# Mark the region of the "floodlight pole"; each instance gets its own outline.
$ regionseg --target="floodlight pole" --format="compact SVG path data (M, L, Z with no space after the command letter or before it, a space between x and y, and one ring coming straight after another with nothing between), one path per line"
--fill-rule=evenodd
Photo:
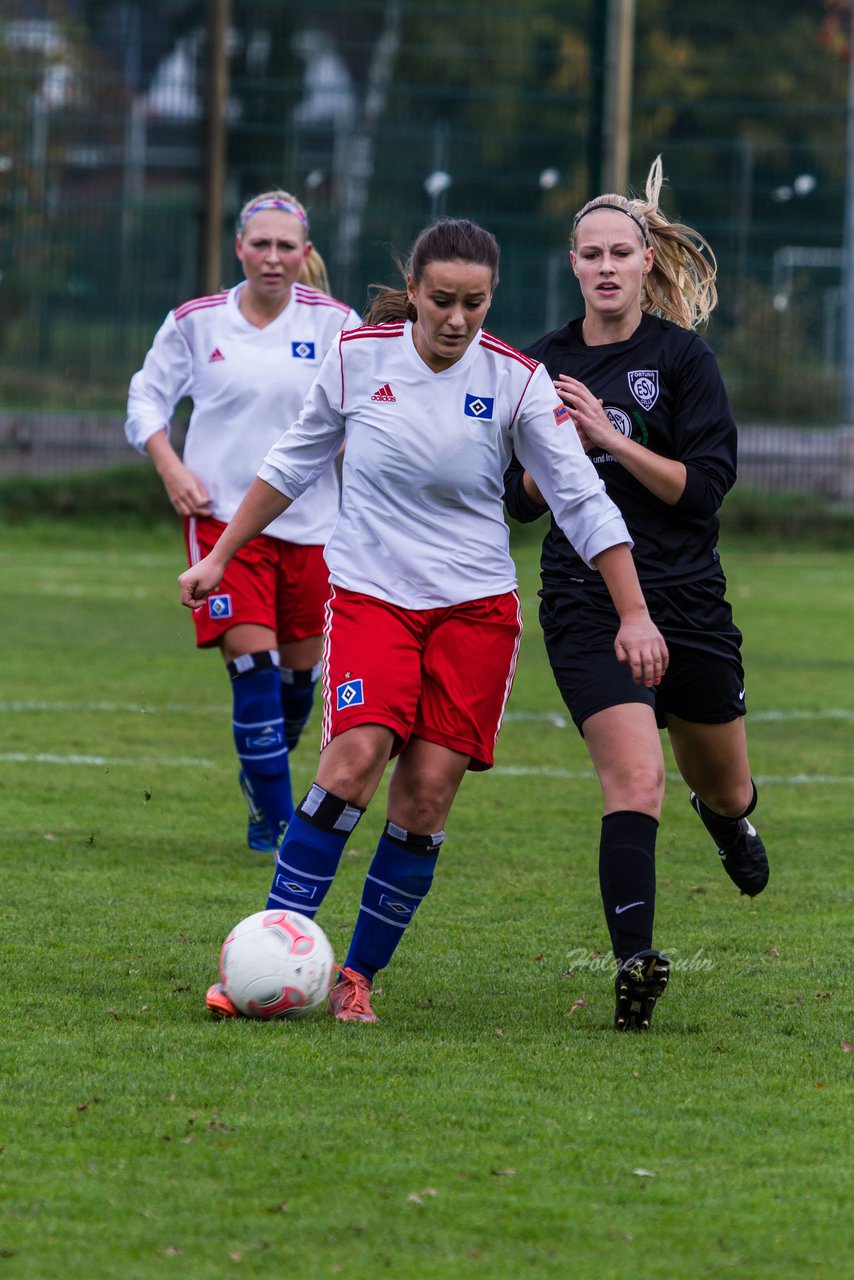
M632 84L634 52L635 0L607 0L607 7L604 64L602 142L602 191L628 194L631 124Z
M848 48L849 72L847 115L847 161L845 202L843 273L844 325L842 421L845 426L854 425L854 3L852 3Z
M226 162L226 108L228 92L228 61L227 40L230 17L230 0L207 0L207 32L205 102L205 133L202 196L203 201L201 225L202 229L199 260L199 286L201 294L210 295L222 288L222 272L221 253L224 187Z

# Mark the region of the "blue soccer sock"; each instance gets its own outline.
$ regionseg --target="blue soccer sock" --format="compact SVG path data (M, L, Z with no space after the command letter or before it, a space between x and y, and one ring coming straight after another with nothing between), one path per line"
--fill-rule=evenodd
M233 728L236 751L255 803L263 814L274 842L278 840L293 815L293 805L288 755L281 706L281 682L278 667L278 652L262 651L241 656L226 665L232 681L233 707Z
M282 667L280 671L282 684L281 691L281 698L285 724L285 737L289 751L294 751L308 720L313 704L315 688L321 672L321 664L319 663L309 669L299 670Z
M372 979L377 971L388 964L417 908L431 887L444 832L426 836L415 835L388 821L381 836L364 885L360 909L345 965Z
M298 806L278 851L267 909L289 908L313 919L331 886L344 849L364 810L333 795L314 783Z

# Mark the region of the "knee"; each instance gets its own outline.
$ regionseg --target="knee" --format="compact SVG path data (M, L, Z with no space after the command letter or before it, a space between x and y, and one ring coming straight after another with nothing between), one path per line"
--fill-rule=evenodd
M347 736L346 746L340 738L329 745L335 749L322 753L316 781L326 790L345 801L364 807L369 803L388 758L388 751L382 743L368 735L363 735L354 730Z
M745 780L723 781L706 787L697 793L708 809L721 816L730 818L741 817L752 805L754 797L754 785L751 778Z
M443 780L425 777L416 777L411 783L405 795L398 797L395 804L395 815L388 815L399 825L409 831L424 835L435 833L443 828L445 819L454 797L454 789L443 784Z
M663 760L638 761L620 768L618 762L599 776L608 810L630 810L647 814L659 818L663 802L665 778Z

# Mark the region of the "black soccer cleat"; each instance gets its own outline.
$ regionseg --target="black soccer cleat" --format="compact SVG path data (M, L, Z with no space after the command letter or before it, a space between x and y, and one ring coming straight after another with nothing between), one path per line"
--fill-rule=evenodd
M733 828L733 821L721 818L709 810L695 793L691 791L690 802L714 840L725 871L743 895L753 897L761 893L768 883L770 872L767 855L763 841L747 818L741 818Z
M670 974L670 962L667 956L655 950L644 950L624 961L619 966L615 982L616 1002L614 1024L616 1031L648 1030L656 1003L666 990Z

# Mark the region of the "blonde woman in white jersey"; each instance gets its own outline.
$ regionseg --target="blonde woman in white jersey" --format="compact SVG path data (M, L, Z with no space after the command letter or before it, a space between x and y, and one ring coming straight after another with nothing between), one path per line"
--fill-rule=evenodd
M297 414L327 351L342 329L358 326L359 315L330 296L325 267L309 237L309 224L303 205L286 191L272 191L252 197L238 216L235 249L246 279L231 289L184 303L169 313L129 390L126 434L131 444L152 458L176 512L183 517L190 565L212 548L249 487L267 451ZM197 647L219 647L232 681L234 740L240 764L239 778L249 809L247 841L251 849L272 852L293 811L288 755L295 746L310 713L322 649L323 611L330 587L322 550L337 517L341 484L330 462L307 497L273 519L234 558L217 591L195 615ZM194 401L182 461L168 438L175 404L185 395Z
M181 576L182 602L196 609L215 591L233 554L304 491L346 440L341 512L326 549L333 591L327 608L322 746L316 781L298 807L279 851L268 906L315 914L335 875L341 853L393 756L397 758L389 785L387 820L368 874L350 948L329 1002L337 1019L375 1022L370 1000L373 976L387 964L415 910L430 888L448 813L466 770L488 770L515 670L521 631L520 609L503 510L503 473L513 448L546 493L557 519L584 558L602 573L622 620L615 648L640 682L657 683L666 667L666 647L647 610L635 573L626 526L585 456L569 417L543 367L481 329L498 277L498 247L492 235L466 220L444 219L421 232L405 269L406 291L381 290L362 329L342 334L324 362L298 421L270 451L245 500L210 555ZM220 987L213 986L206 1000L212 1012L231 1017L236 1011Z

